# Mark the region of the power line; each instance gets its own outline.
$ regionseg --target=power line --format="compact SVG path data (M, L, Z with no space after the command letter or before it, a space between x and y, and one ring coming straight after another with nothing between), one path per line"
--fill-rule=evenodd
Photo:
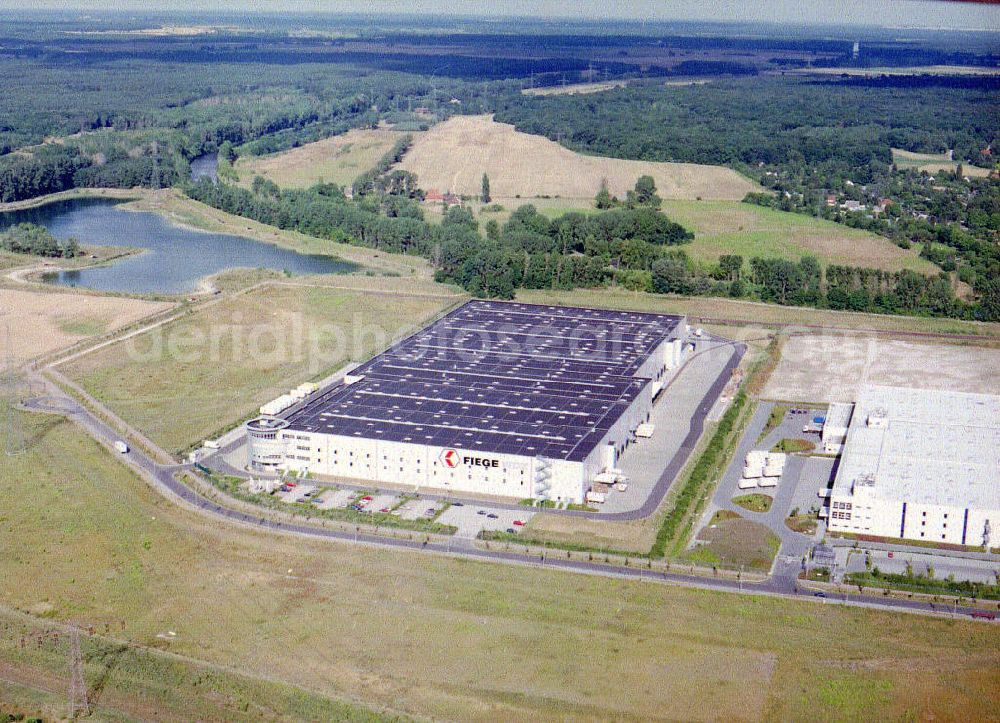
M69 700L68 717L72 719L87 715L89 711L88 693L83 671L83 662L80 643L80 629L74 624L70 631L70 653L69 651L71 673L69 693Z

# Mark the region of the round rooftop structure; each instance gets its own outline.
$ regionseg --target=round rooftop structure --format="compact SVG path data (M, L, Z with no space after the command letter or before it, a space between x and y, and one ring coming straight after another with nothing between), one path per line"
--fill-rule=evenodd
M287 420L279 418L262 416L248 421L244 425L247 435L248 466L250 470L258 472L277 472L280 466L285 460L285 442L280 437L279 433L290 425Z

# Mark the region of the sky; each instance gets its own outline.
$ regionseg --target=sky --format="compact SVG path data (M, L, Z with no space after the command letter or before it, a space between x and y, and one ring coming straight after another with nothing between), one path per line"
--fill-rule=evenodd
M797 24L869 25L891 27L938 28L1000 31L1000 4L957 2L943 0L354 0L185 0L0 0L0 9L67 9L97 11L119 10L130 12L165 10L196 10L298 12L397 14L403 13L472 15L489 17L532 16L547 18L570 17L577 19L623 19L761 22L785 22Z

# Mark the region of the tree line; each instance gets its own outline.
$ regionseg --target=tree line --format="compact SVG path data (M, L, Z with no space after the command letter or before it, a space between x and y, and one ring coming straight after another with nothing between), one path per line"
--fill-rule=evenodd
M75 238L71 237L65 241L55 238L45 227L30 223L20 223L0 233L0 249L10 252L53 258L73 258L79 255L79 243Z
M186 188L189 196L214 207L268 224L322 238L394 252L416 254L431 261L439 281L456 283L478 297L512 298L518 288L563 289L616 285L637 291L756 299L770 303L875 312L982 318L999 311L994 307L968 304L956 298L948 275L925 276L912 271L888 272L876 269L831 265L823 268L815 257L806 256L797 261L776 258L723 255L715 265L697 265L682 249L693 237L692 233L650 206L620 206L596 213L568 212L550 220L529 203L515 210L504 224L489 219L483 231L469 208L461 206L449 208L438 226L427 223L417 200L395 185L374 184L370 193L350 199L336 184L318 184L308 189L284 189L258 177L249 189L203 181ZM656 196L643 182L633 198Z

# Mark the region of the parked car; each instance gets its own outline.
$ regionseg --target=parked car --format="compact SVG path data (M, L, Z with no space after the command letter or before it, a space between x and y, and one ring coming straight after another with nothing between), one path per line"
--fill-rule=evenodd
M380 509L380 513L388 513L391 511L389 507L384 507Z
M498 519L498 515L494 513L490 513L486 516L490 519Z
M825 592L819 591L821 592L818 592L814 593L814 597L821 598L826 598L827 596Z
M479 515L485 515L487 514L485 510L478 510L477 513Z
M512 524L515 526L524 526L525 522L521 520L514 520Z
M513 528L507 528L506 532L510 534L516 534L516 530Z
M457 507L463 507L464 505L464 503L455 501L457 502L452 502L452 506Z

